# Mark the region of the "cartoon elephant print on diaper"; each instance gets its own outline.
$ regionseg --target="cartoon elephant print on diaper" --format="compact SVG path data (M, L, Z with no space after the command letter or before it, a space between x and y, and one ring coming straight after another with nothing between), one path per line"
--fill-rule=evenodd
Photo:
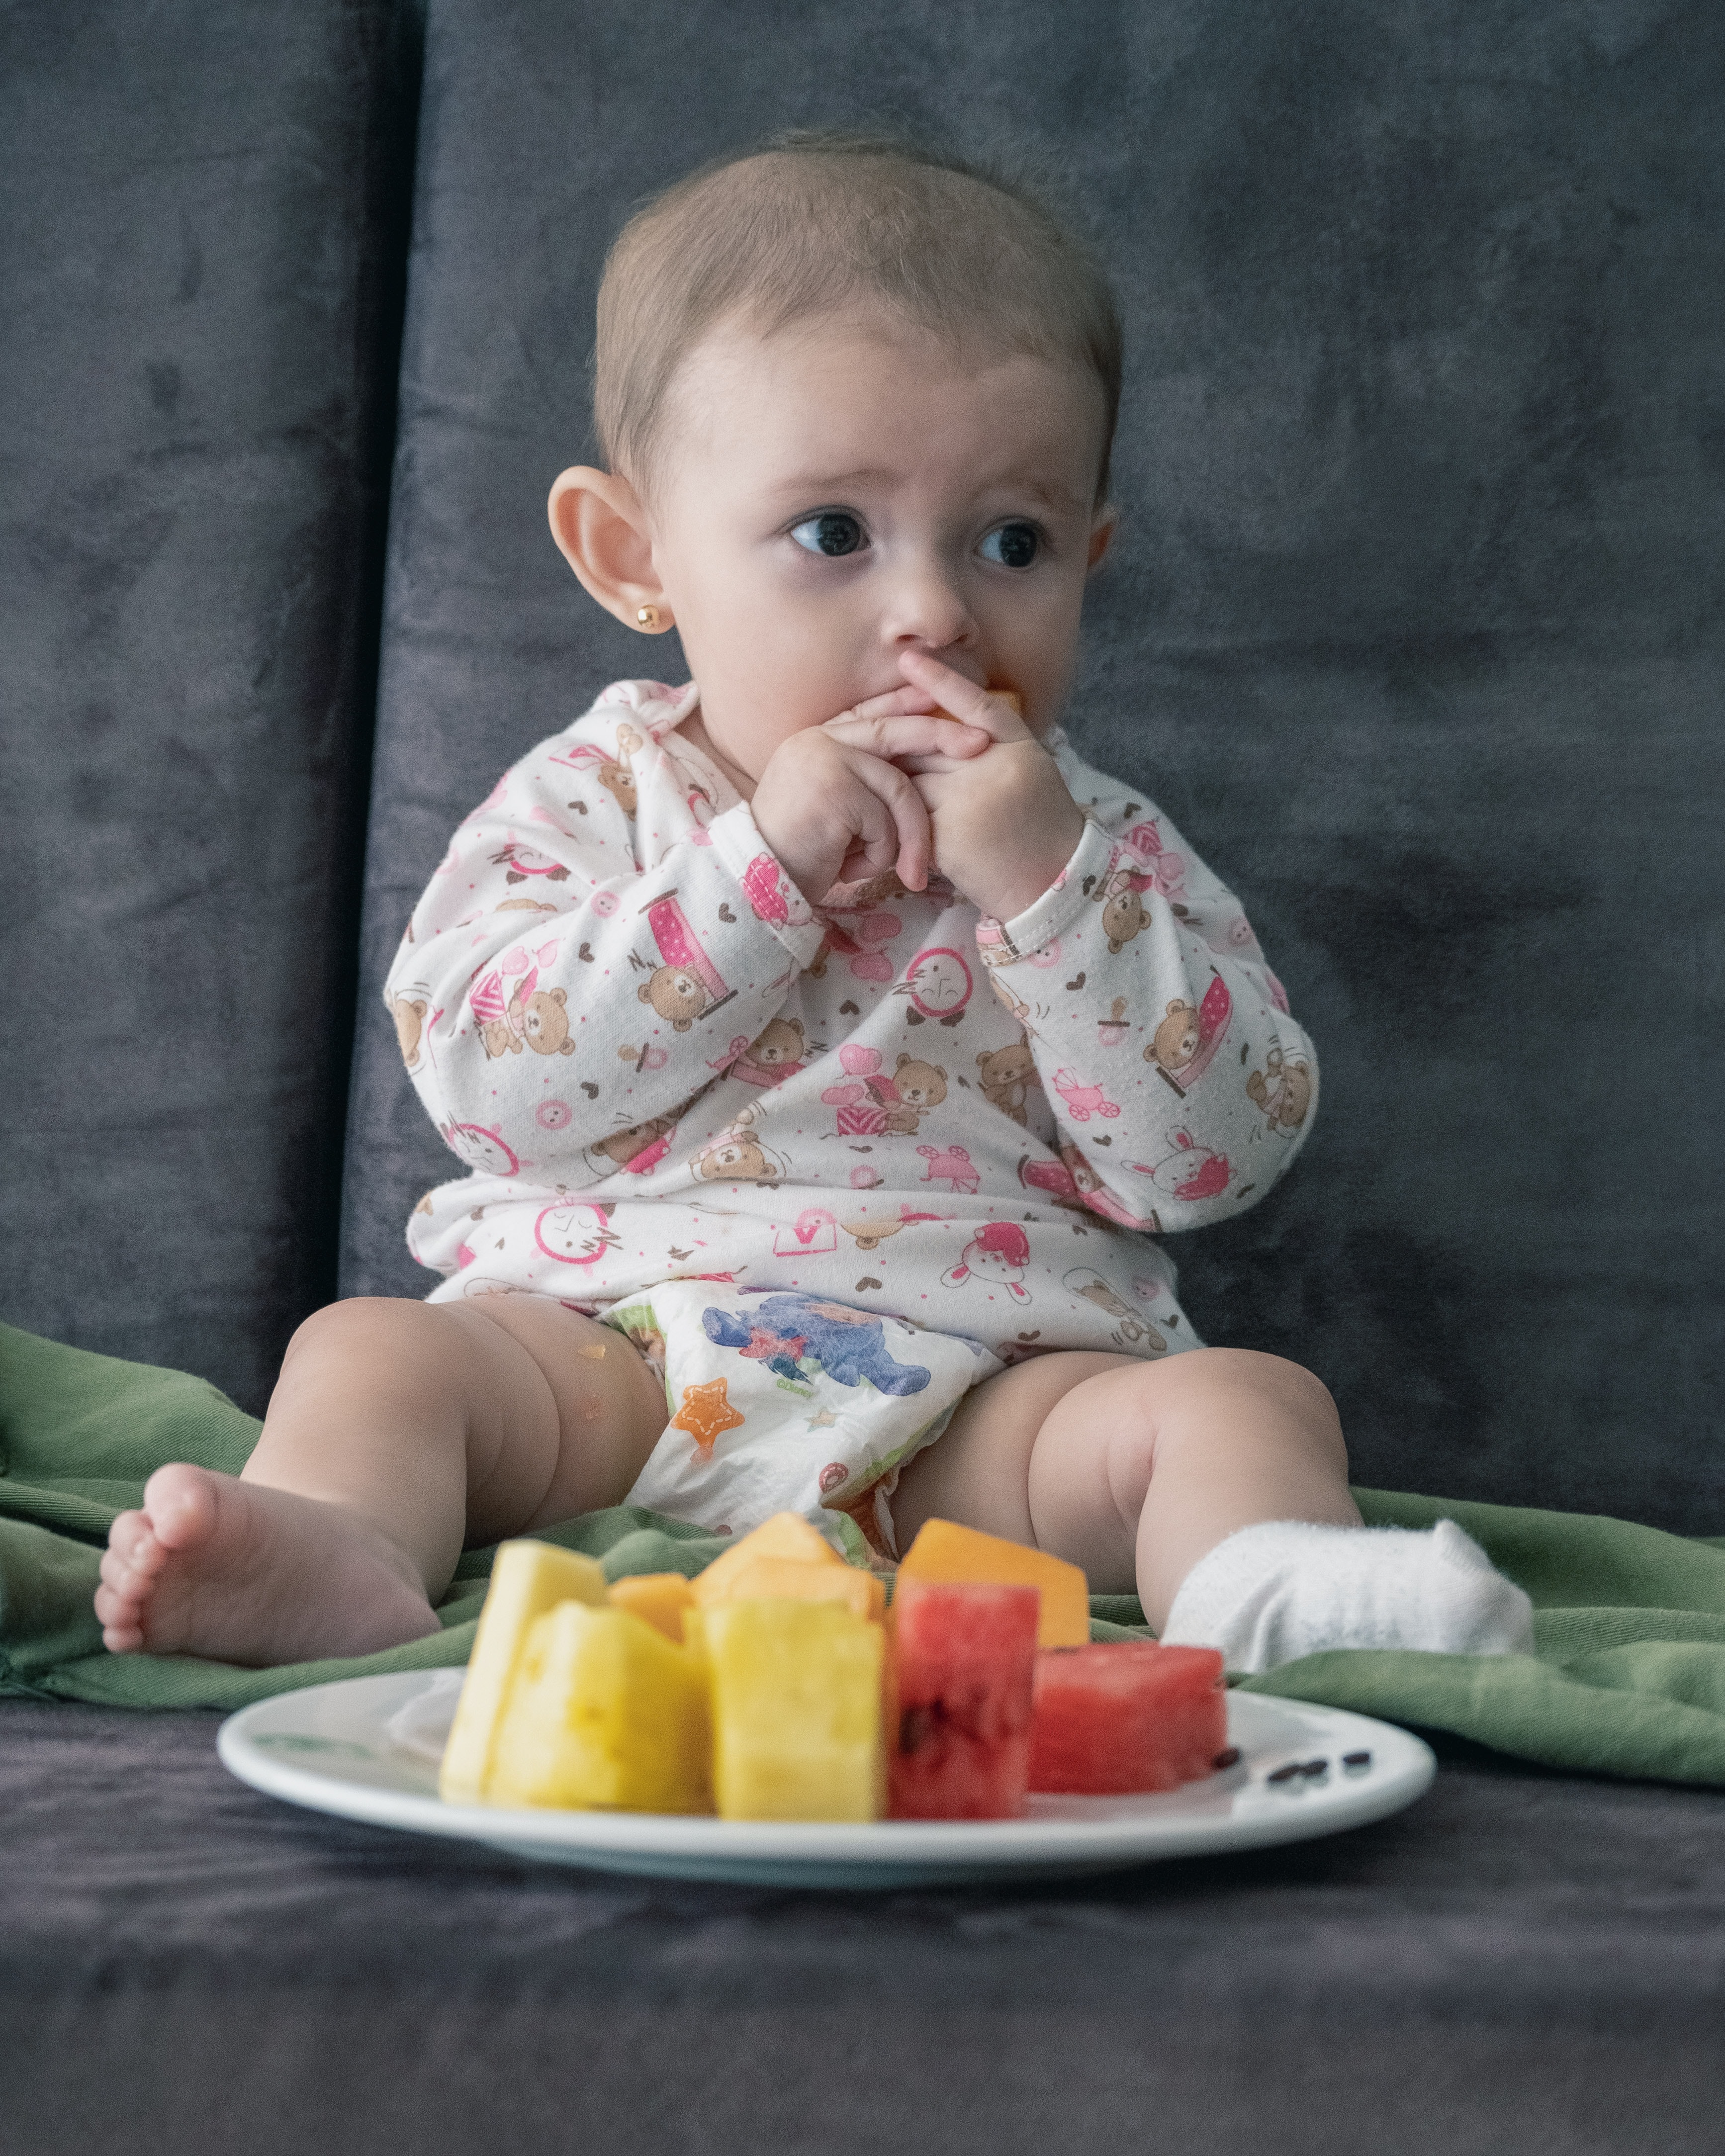
M797 1294L771 1294L745 1314L710 1306L703 1314L703 1328L716 1344L735 1348L746 1358L761 1361L777 1375L793 1380L807 1379L814 1363L837 1383L853 1388L866 1383L885 1394L900 1398L923 1390L932 1376L927 1367L897 1363L887 1350L880 1317L850 1306Z

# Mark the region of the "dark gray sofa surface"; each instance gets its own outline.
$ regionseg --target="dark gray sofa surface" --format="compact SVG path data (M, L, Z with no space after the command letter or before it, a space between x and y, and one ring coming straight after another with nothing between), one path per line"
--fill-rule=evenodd
M110 2148L119 2156L221 2156L248 2148L374 2156L457 2148L603 2150L605 2156L990 2156L990 2151L1282 2149L1288 2155L1691 2156L1718 2148L1720 2019L1725 2012L1725 1845L1715 1796L1533 1774L1456 1746L1429 1794L1400 1818L1324 1842L1089 1881L863 1896L701 1886L561 1871L297 1813L232 1782L213 1757L210 1717L100 1717L90 1708L15 1709L0 1759L0 1815L29 1835L36 1865L0 1873L0 2145L12 2156Z
M1725 1531L1716 1241L1725 1137L1710 1102L1720 1020L1722 323L1719 13L1677 0L1402 10L1373 0L1019 7L435 0L425 13L379 0L17 0L0 10L0 351L6 362L0 673L11 1160L0 1193L0 1317L84 1346L198 1370L259 1409L286 1332L333 1291L422 1293L400 1233L418 1191L454 1172L404 1081L376 991L403 917L454 824L509 761L619 675L675 666L584 600L544 534L545 487L588 444L583 369L602 253L629 203L698 158L782 124L897 112L966 146L1002 129L1064 168L1117 265L1132 357L1117 472L1127 529L1094 597L1072 729L1086 752L1147 788L1241 893L1325 1060L1326 1104L1300 1170L1238 1225L1173 1245L1205 1335L1301 1356L1338 1393L1362 1481ZM1432 1794L1397 1821L1307 1849L1018 1892L810 1897L547 1872L295 1814L227 1779L210 1719L0 1706L1 2151L412 2147L515 2132L523 2145L732 2150L1206 2146L1222 2132L1300 2149L1685 2150L1717 2144L1721 1799L1531 1773L1452 1747Z

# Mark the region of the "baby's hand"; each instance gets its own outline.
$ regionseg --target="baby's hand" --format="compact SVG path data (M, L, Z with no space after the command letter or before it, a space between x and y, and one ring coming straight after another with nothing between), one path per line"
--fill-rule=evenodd
M903 713L900 701L927 701L912 691L893 691L782 742L757 781L750 806L757 829L806 898L818 904L835 884L856 882L893 867L907 891L924 889L935 850L930 816L917 784L896 759L930 759L941 768L957 770L990 746L990 732L939 713Z
M925 653L908 650L901 655L901 670L924 696L989 739L986 754L955 758L943 753L911 752L906 767L933 824L933 859L942 874L982 912L1006 921L1028 908L1051 886L1083 836L1084 818L1050 757L1005 697L988 692Z

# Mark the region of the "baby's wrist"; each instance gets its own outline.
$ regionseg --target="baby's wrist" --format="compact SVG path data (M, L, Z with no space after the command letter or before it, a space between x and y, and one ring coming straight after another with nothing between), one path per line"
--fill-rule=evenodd
M1033 834L1028 846L1014 859L993 865L976 889L967 893L984 916L1004 923L1026 912L1055 887L1083 837L1086 819L1075 803L1068 802L1069 814L1052 818Z

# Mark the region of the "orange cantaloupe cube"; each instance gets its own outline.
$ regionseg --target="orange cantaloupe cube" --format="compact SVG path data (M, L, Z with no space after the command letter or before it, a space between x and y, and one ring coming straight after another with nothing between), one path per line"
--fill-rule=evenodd
M899 1565L899 1576L952 1584L1025 1584L1039 1588L1041 1596L1037 1643L1040 1648L1083 1645L1090 1640L1088 1579L1081 1568L1040 1551L937 1517L925 1522Z
M845 1562L812 1524L801 1515L785 1511L773 1516L741 1538L690 1582L696 1603L703 1605L728 1597L727 1584L738 1570L762 1556L845 1568Z
M682 1573L666 1573L623 1577L609 1584L608 1599L612 1605L625 1609L649 1624L679 1645L684 1640L684 1613L695 1604L690 1582Z
M743 1599L791 1599L838 1602L851 1609L858 1616L875 1623L882 1620L885 1610L885 1583L872 1573L840 1563L835 1565L761 1554L731 1571L720 1584L718 1593L707 1595L704 1607Z

